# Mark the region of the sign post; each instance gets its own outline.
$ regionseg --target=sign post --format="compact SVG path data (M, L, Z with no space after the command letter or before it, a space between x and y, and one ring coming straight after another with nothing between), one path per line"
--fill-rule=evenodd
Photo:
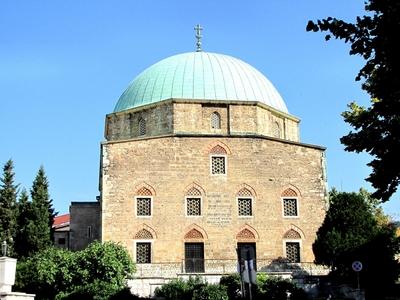
M355 273L356 271L357 277L357 288L359 292L360 290L359 273L362 270L363 266L361 262L359 261L354 261L352 264L352 268Z

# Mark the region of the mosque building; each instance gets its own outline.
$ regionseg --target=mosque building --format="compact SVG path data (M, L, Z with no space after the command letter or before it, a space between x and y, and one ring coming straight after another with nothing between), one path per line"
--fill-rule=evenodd
M226 55L202 51L199 26L197 32L197 51L167 57L146 69L132 81L117 102L114 111L105 117L105 140L101 145L100 170L100 240L118 242L128 249L137 265L137 276L171 278L184 274L224 274L236 271L237 251L245 247L254 249L257 271L269 270L275 260L301 264L314 262L312 246L327 209L327 197L325 167L325 148L300 142L299 118L289 113L285 102L269 80L259 71L242 60Z

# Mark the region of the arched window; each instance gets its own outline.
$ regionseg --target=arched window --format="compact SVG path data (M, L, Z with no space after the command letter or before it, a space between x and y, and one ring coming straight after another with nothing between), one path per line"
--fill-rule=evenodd
M214 129L221 129L221 117L219 113L217 112L213 112L211 115L211 128Z
M239 217L249 217L253 215L253 196L250 190L246 188L242 188L237 194L238 214Z
M139 217L151 217L152 215L152 198L153 194L152 194L151 190L145 187L141 187L136 193L135 199L136 205L136 216Z
M296 191L290 188L288 188L282 193L281 197L282 201L283 215L285 217L298 217L299 215L298 195L297 195Z
M152 246L152 244L153 236L150 231L146 230L147 229L142 229L136 233L135 238L136 259L136 263L139 264L151 263L152 251L151 252Z
M227 152L222 146L218 145L216 145L210 150L211 168L211 174L214 175L225 175L226 173L226 169L227 165L226 158Z
M146 121L142 118L140 118L138 124L138 132L139 136L142 136L146 134Z
M301 236L298 232L293 229L289 229L284 235L284 247L285 255L288 261L292 263L299 263L301 260Z
M201 216L202 212L202 195L200 190L195 187L192 187L187 191L185 199L186 212L186 216L190 217Z
M281 136L281 130L280 126L278 122L274 122L273 127L273 137L280 138Z

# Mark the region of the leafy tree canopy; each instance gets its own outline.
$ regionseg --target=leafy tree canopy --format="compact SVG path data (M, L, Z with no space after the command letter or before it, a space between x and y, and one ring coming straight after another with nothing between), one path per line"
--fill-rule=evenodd
M332 37L343 40L351 45L350 55L360 55L367 62L357 75L356 80L363 80L362 87L371 97L371 106L363 107L353 103L348 104L349 110L343 113L344 120L355 129L340 139L345 146L345 150L356 152L366 152L373 156L373 160L367 164L372 168L372 172L367 179L375 189L373 196L385 202L395 193L400 182L400 161L397 156L400 151L400 45L398 41L400 29L400 0L367 0L364 5L368 14L357 18L355 23L350 23L331 17L314 22L309 20L306 31L324 31L329 32L324 39L328 40Z
M109 297L122 291L126 286L126 277L135 271L134 264L131 259L125 248L117 244L109 242L102 244L99 242L94 242L87 248L81 251L75 252L54 248L48 248L25 260L19 261L17 265L16 282L16 288L25 292L35 293L37 299L41 300L48 299L80 299L98 299L109 299Z
M377 200L372 198L365 190L355 193L338 192L333 189L330 193L330 206L323 223L317 232L317 237L313 245L316 263L331 266L332 270L331 274L333 278L342 282L354 282L355 272L350 268L353 261L358 260L362 262L364 267L360 275L362 285L371 293L379 286L383 288L377 290L383 294L382 290L389 292L400 273L399 263L394 257L400 250L400 239L396 236L394 227L387 217L383 218L381 209L377 205Z

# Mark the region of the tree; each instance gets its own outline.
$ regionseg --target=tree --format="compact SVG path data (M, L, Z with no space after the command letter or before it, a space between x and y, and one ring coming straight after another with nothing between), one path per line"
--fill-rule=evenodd
M395 228L389 223L381 222L380 210L376 206L376 200L372 200L369 194L364 189L357 193L338 192L334 189L330 193L330 206L323 223L317 232L317 237L313 245L316 263L332 267L331 275L333 279L342 282L354 282L354 273L351 269L352 262L356 260L362 261L364 268L360 275L362 285L367 288L370 297L374 299L371 295L378 285L382 288L378 291L382 294L384 290L388 292L400 274L399 264L395 259L395 254L399 252L400 240L395 235Z
M15 176L13 162L10 158L5 164L3 170L3 176L0 180L1 184L0 185L0 242L6 241L9 245L9 255L13 255L13 249L14 247L13 242L15 238L16 230L16 208L17 190L18 186L14 182L14 178Z
M343 40L351 45L350 55L360 55L366 60L366 64L358 73L356 80L364 80L361 87L371 96L371 106L366 108L353 103L348 104L349 110L343 113L344 120L355 129L340 139L345 146L345 150L359 153L364 151L373 156L373 160L367 164L372 168L372 172L366 180L370 182L375 189L373 196L386 202L395 193L400 182L400 163L397 156L400 151L400 44L398 42L398 35L400 31L400 0L367 0L364 7L369 14L358 18L354 24L330 17L316 22L308 21L307 31L328 31L325 39L329 40L331 36Z
M33 256L18 262L17 266L16 281L16 288L25 292L35 293L38 300L51 299L109 299L112 295L116 295L126 288L126 278L135 271L135 267L129 254L123 246L110 242L103 243L95 242L84 250L75 252L51 247L38 252Z
M31 204L29 201L29 197L27 192L24 188L20 195L17 205L17 213L16 217L17 229L15 240L15 253L17 258L27 257L31 252L32 246L32 242L31 240L35 233L33 230L31 233L31 230L34 226L32 218L33 217Z
M30 254L43 249L52 245L53 237L53 229L52 227L54 218L57 214L52 206L52 201L50 198L48 190L49 185L43 166L41 166L32 185L31 194L32 221L28 225L28 229L31 241L31 245Z

